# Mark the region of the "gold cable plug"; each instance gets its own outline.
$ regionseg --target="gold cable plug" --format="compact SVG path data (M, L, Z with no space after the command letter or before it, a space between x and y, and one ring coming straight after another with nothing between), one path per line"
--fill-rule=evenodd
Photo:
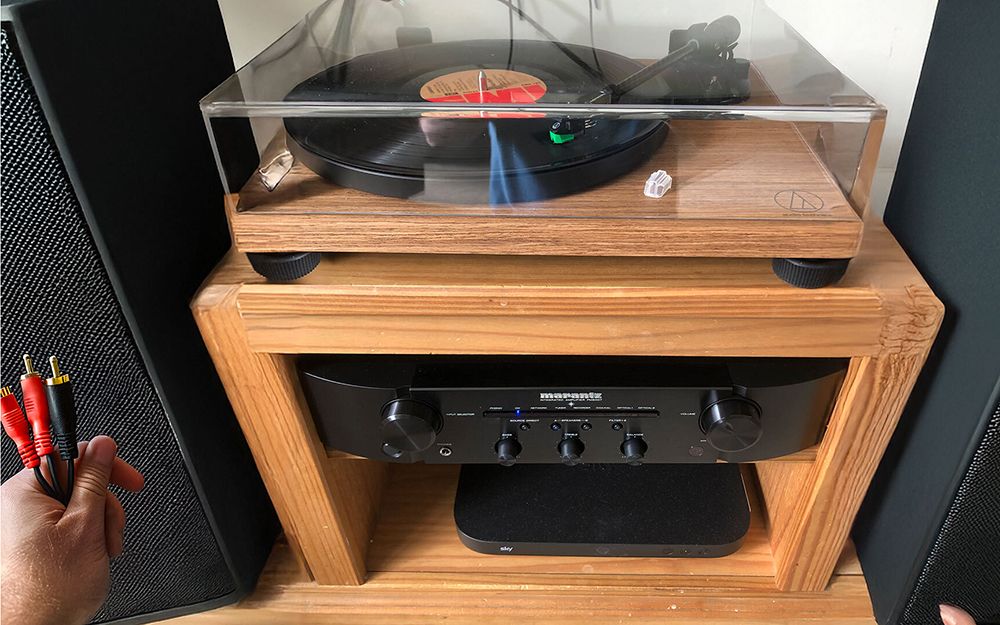
M40 374L35 370L33 365L33 361L30 354L23 354L23 360L26 372L20 376L20 379L23 380L34 377L40 377Z
M12 394L12 392L9 386L2 386L4 387L0 387L0 397L4 397L8 396Z
M52 377L46 379L45 394L48 407L52 433L62 459L68 461L78 457L77 434L77 418L73 392L73 386L68 375L61 371L58 360L55 356L51 356L49 360L52 371ZM71 493L73 479L70 471L66 491Z
M56 356L50 356L49 360L52 373L52 377L46 379L46 383L48 386L52 386L64 384L70 381L69 375L61 372L58 360Z

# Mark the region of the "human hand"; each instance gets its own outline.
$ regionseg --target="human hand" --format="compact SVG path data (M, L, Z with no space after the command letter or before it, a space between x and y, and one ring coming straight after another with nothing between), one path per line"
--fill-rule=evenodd
M72 496L67 507L42 492L30 470L23 470L0 486L0 576L2 580L2 621L23 625L82 624L89 620L105 601L109 582L109 560L122 552L125 512L118 498L107 489L111 483L130 491L141 490L144 480L142 474L117 456L117 444L108 436L97 436L92 441L80 443Z
M943 625L976 625L974 619L962 609L942 603L939 607Z

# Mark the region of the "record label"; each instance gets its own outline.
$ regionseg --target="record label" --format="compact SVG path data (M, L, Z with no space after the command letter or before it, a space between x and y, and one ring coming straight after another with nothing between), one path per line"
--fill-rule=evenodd
M511 70L485 69L483 70L465 70L446 74L434 78L423 85L420 90L420 95L425 101L450 103L530 104L538 101L548 90L543 80L525 73Z

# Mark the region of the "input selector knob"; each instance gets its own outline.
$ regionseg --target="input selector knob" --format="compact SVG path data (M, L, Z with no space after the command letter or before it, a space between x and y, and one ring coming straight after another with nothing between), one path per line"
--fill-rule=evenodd
M641 465L648 447L647 443L641 437L630 437L625 440L621 446L621 450L625 458L626 463L632 466L637 466Z
M495 449L499 464L503 466L513 466L516 462L518 456L522 450L521 444L514 437L500 439L496 444Z
M575 466L582 462L581 458L585 448L584 442L577 437L568 437L560 441L558 445L558 451L563 463L568 466Z
M407 398L390 401L383 409L380 431L384 443L390 448L406 452L419 452L427 449L433 444L442 426L442 420L436 409L422 402Z
M730 396L712 402L701 412L700 425L708 442L712 447L721 452L730 453L745 451L757 443L762 436L761 409L757 403L745 397L737 396Z

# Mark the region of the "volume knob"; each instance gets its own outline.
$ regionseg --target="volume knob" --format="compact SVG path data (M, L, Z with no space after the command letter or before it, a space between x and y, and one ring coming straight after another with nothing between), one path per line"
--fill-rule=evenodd
M384 444L383 448L408 452L419 452L431 447L442 427L441 417L433 407L413 399L405 398L392 401L383 408L380 431Z
M700 425L710 445L720 452L731 453L745 451L757 443L762 436L761 415L760 407L750 399L738 396L730 396L713 402L702 411Z
M585 448L584 442L577 437L569 437L560 441L558 445L558 451L563 463L568 466L575 466L582 462L581 458Z

